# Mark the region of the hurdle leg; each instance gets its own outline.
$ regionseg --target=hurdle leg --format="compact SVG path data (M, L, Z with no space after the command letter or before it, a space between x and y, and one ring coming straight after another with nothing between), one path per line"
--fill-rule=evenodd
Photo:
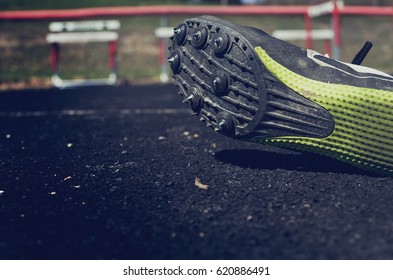
M324 41L324 52L326 55L327 53L329 57L332 57L332 41L327 39L325 40Z
M159 63L161 67L161 71L160 78L161 82L167 82L168 80L168 73L166 57L166 46L167 46L166 42L166 38L159 38L158 42L159 46Z
M308 13L306 13L304 17L304 22L306 33L306 48L309 49L313 49L312 32L312 20Z
M110 78L115 80L116 82L117 76L117 62L116 58L117 54L117 42L115 41L109 41L108 44L108 58L109 68L111 72L110 74Z
M60 67L59 63L60 55L60 44L58 43L53 43L51 44L50 45L50 59L52 74L54 76L59 76Z

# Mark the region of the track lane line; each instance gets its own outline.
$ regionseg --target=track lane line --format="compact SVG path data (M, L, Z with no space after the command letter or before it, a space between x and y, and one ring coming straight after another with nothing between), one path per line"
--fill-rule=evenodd
M60 116L70 116L68 117L77 116L81 116L102 115L106 114L131 115L166 115L187 114L191 115L193 113L187 108L171 108L149 109L138 109L130 109L108 110L71 110L49 111L22 111L4 112L0 112L0 117L7 118L32 117Z

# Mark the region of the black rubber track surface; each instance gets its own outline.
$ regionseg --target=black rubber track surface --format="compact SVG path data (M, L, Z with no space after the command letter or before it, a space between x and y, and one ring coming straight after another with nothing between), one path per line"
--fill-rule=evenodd
M59 90L0 92L0 259L393 259L393 179L373 176L331 159L308 154L300 154L256 144L239 142L214 133L198 121L186 104L182 104L173 85L102 87ZM206 190L195 186L195 177L210 187Z

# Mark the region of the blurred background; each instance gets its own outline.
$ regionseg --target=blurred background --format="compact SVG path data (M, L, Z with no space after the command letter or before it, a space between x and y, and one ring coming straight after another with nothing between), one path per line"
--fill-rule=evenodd
M0 89L31 87L51 87L50 49L45 37L49 33L48 24L54 20L38 20L20 21L0 20ZM175 26L190 15L161 17L157 16L115 17L104 19L116 19L120 21L117 59L119 78L120 83L147 83L160 82L160 72L158 40L155 35L155 29L164 23L168 26ZM341 16L342 48L341 60L349 62L363 45L365 41L370 41L375 45L363 64L392 74L393 70L393 19L389 16L351 16ZM262 5L315 5L326 1L312 0L184 0L167 1L151 0L147 1L115 0L42 0L38 1L26 0L0 0L0 11L55 9L72 9L92 7L136 6L147 5L247 5L251 4ZM66 79L103 77L108 74L107 44L98 43L61 45L61 76ZM304 29L304 16L223 16L227 19L239 24L255 26L269 33L279 29ZM344 5L393 6L393 0L345 0ZM312 19L313 29L325 29L331 27L331 16L327 15ZM313 45L314 49L320 52L324 51L323 41L315 41ZM297 40L290 43L305 47L305 40Z

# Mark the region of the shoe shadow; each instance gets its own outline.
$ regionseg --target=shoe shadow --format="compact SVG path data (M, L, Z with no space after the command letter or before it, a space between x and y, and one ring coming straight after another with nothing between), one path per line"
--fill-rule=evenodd
M377 175L367 171L362 170L340 161L327 157L305 152L300 154L281 154L273 152L264 151L249 149L233 149L229 150L222 150L215 153L215 158L222 162L245 168L258 169L266 169L271 170L282 169L295 171L333 173L340 173L362 175L377 177Z

